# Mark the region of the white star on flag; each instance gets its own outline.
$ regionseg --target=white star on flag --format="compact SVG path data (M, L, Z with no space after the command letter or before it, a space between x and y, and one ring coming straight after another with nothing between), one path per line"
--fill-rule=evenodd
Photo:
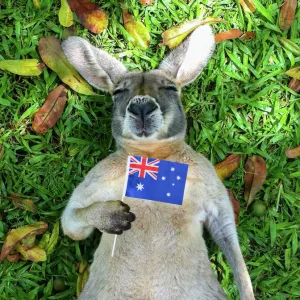
M171 171L175 171L175 168L173 167L172 166Z
M165 180L167 178L163 176L162 179L163 180Z
M176 177L178 181L179 180L182 178L179 176Z
M173 186L175 186L174 182L172 185Z
M139 185L138 183L136 187L138 191L142 191L144 189L144 185L141 183L139 183Z
M169 193L165 194L169 197L172 195Z

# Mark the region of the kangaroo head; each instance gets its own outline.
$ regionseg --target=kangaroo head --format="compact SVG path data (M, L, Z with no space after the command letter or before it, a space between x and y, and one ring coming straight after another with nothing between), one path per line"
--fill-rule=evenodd
M215 44L211 28L206 25L198 28L181 44L176 48L163 60L158 69L147 72L129 72L122 63L104 51L96 48L84 39L77 37L70 37L62 43L63 50L70 62L89 83L96 88L111 93L113 100L113 112L112 131L117 143L127 140L132 140L140 142L164 140L168 139L179 140L185 138L186 122L184 111L180 99L180 91L181 87L190 83L195 80L207 63L213 52Z

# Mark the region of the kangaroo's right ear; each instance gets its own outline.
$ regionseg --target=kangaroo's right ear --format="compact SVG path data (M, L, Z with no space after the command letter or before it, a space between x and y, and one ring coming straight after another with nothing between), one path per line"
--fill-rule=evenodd
M118 81L127 71L127 70L123 64L103 50L98 49L93 46L87 41L82 38L78 37L70 37L62 42L62 48L69 61L78 71L84 78L84 79L94 87L98 89L112 93L114 86Z
M211 27L208 25L204 25L194 30L188 38L181 44L170 53L162 62L158 68L163 71L176 81L179 86L184 86L196 79L202 70L206 65L214 50L215 46L215 42L213 33Z

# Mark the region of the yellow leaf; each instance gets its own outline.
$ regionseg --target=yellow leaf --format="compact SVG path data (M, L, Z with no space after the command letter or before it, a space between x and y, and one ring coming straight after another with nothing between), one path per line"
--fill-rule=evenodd
M65 27L69 27L73 25L74 21L73 20L73 14L69 5L67 1L68 0L61 0L61 6L58 14L59 18L59 21L61 25Z
M44 68L44 64L35 59L24 59L20 60L4 60L0 61L0 69L3 70L19 75L24 76L37 76L41 74Z

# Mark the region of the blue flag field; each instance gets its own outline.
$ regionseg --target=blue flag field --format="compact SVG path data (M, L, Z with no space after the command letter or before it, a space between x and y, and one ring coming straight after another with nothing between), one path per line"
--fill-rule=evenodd
M188 169L188 165L186 164L152 158L137 156L129 156L127 164L127 182L125 182L125 196L129 197L162 202L173 204L182 205Z

